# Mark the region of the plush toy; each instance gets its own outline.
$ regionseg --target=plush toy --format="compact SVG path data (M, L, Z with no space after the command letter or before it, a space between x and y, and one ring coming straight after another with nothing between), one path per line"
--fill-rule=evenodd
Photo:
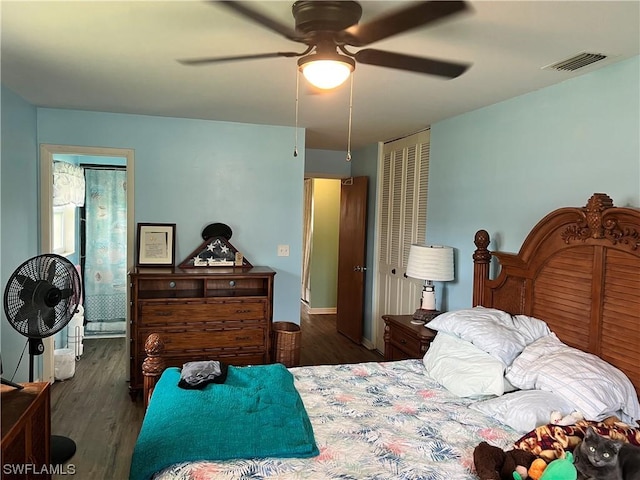
M530 452L524 450L516 449L504 451L498 447L490 445L486 442L482 442L474 449L474 463L478 477L482 480L513 480L515 471L525 479L527 470L536 458L536 456Z
M560 411L552 411L550 415L550 423L553 424L562 426L573 425L579 421L584 419L583 415L579 412L575 411L563 417Z
M554 460L548 464L539 480L577 480L577 471L573 462L573 456L571 452L565 452L565 457Z
M540 458L536 458L533 462L529 468L528 472L528 476L533 480L540 480L543 473L547 466L546 461Z

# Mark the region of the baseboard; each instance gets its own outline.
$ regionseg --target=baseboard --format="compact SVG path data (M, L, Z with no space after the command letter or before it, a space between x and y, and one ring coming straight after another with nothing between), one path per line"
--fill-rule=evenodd
M375 346L369 339L363 338L361 340L362 347L363 346L369 350L374 350L375 348Z
M327 314L337 314L337 307L314 308L310 307L307 301L301 300L301 307L303 312L307 314L314 314L318 315Z
M307 309L307 313L312 314L318 315L325 314L336 314L337 312L337 308L335 307L318 308L314 308L308 307Z

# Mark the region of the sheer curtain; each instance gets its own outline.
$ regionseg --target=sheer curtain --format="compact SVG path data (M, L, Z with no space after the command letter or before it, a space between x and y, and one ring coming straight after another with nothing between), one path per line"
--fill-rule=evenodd
M85 250L84 273L86 335L115 334L125 334L126 330L127 236L126 170L114 170L85 168L86 190L85 213Z

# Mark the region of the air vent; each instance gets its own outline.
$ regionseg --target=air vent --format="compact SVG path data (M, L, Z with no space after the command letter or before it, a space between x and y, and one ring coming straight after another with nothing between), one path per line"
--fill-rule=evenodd
M609 57L603 54L597 53L582 52L567 59L542 67L544 69L563 71L574 71L605 59Z

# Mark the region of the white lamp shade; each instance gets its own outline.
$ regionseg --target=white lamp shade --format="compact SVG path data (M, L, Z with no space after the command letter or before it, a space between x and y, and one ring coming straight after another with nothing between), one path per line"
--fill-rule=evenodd
M334 60L321 60L312 61L304 64L301 68L304 76L310 83L318 88L325 89L329 89L334 88L342 84L350 75L353 69L348 63Z
M407 266L406 275L410 277L423 280L440 281L450 281L454 279L454 271L453 248L447 246L411 244Z

